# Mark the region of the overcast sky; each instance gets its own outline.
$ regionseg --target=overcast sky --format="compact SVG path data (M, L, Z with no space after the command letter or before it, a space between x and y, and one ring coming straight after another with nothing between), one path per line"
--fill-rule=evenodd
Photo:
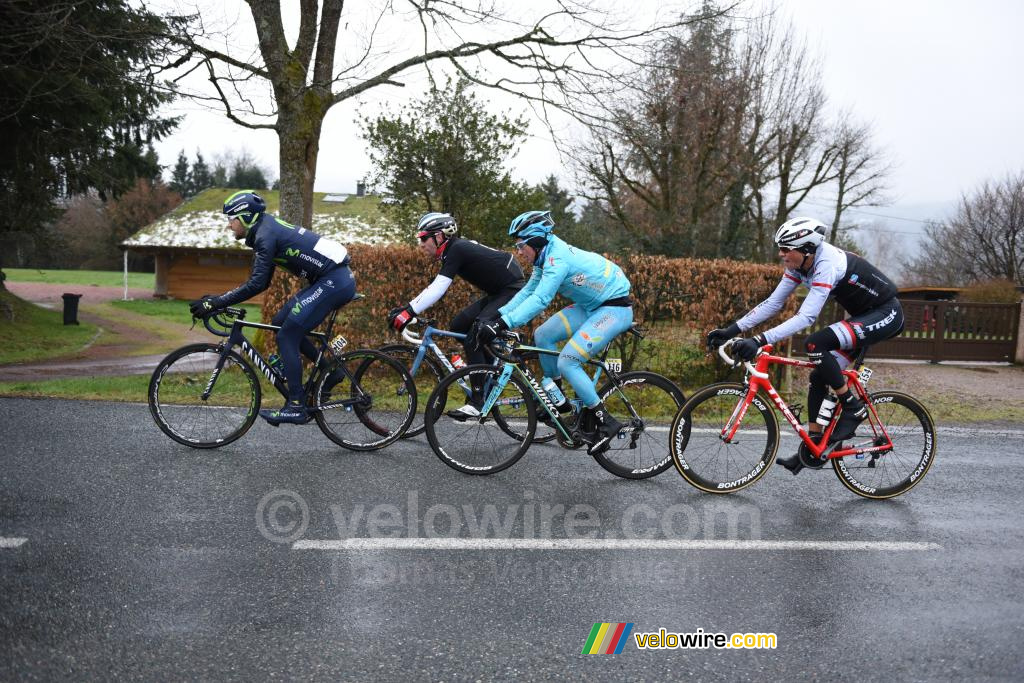
M941 218L941 210L986 179L1024 171L1024 89L1020 70L1024 63L1024 2L1017 0L932 1L916 0L784 0L778 4L823 60L825 88L833 104L874 125L877 143L888 151L897 165L891 183L894 200L891 206L869 210L895 231L920 227L896 217ZM208 159L226 148L226 140L238 141L277 175L277 141L275 133L245 130L229 123L220 114L203 111L194 105L180 104L174 110L187 116L178 131L156 147L162 162L171 166L182 147L191 159L199 147ZM315 190L353 192L356 180L368 171L368 160L355 123L356 102L334 106L325 121ZM535 125L535 137L523 148L513 168L519 178L535 183L552 171L572 180L560 167L545 129ZM388 92L387 97L418 97L420 92L407 88ZM251 26L251 18L243 13L242 19Z

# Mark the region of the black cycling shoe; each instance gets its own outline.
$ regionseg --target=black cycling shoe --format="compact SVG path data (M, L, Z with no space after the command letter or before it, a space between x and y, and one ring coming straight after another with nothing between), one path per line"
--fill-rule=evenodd
M608 449L612 440L616 437L619 431L624 425L610 415L602 402L592 408L584 408L580 416L581 431L584 431L584 439L588 441L589 445L587 452L593 456L601 453ZM584 425L593 424L594 430L588 433L584 429Z
M853 437L858 427L868 417L868 411L865 404L850 391L841 402L842 410L836 425L829 438L829 443L833 443L847 440Z
M805 468L814 469L819 469L824 466L826 461L812 455L805 443L801 443L797 453L787 458L777 458L776 463L782 466L795 475Z
M279 410L264 409L259 412L260 416L273 426L278 426L283 423L296 424L307 424L312 418L305 405L288 402Z

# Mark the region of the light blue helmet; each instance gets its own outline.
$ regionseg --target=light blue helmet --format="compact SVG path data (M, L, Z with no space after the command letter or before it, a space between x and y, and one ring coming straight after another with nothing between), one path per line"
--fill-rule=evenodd
M511 222L508 235L515 239L526 239L537 236L546 237L554 230L554 224L550 211L529 211L519 215Z

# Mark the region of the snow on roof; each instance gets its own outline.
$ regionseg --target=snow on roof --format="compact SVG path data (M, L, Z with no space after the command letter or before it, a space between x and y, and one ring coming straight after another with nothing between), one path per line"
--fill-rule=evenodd
M221 211L194 211L193 212L168 214L121 243L122 248L182 248L248 250L243 241L235 240ZM355 243L377 244L391 242L384 229L370 225L359 218L332 214L314 214L311 229L319 235L333 239L344 244Z

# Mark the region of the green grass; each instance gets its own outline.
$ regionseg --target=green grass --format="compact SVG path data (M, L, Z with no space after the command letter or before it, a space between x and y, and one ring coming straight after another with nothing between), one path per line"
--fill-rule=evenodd
M127 301L117 300L109 302L111 306L134 313L158 318L163 320L188 326L193 322L188 309L188 302L171 299L164 300L154 299L140 299ZM257 305L242 305L241 307L247 310L246 321L261 322L261 307Z
M3 268L9 282L37 282L53 284L63 284L89 286L122 287L124 283L123 272L119 271L62 270L48 269L37 269ZM130 288L154 289L154 273L130 273L128 275L128 284Z
M150 374L114 377L109 376L51 379L38 381L0 382L0 396L33 397L45 397L90 400L105 400L135 402L146 402Z
M66 355L80 350L96 336L97 328L93 325L85 324L64 326L62 312L41 308L23 300L6 291L0 291L0 364L29 361Z

